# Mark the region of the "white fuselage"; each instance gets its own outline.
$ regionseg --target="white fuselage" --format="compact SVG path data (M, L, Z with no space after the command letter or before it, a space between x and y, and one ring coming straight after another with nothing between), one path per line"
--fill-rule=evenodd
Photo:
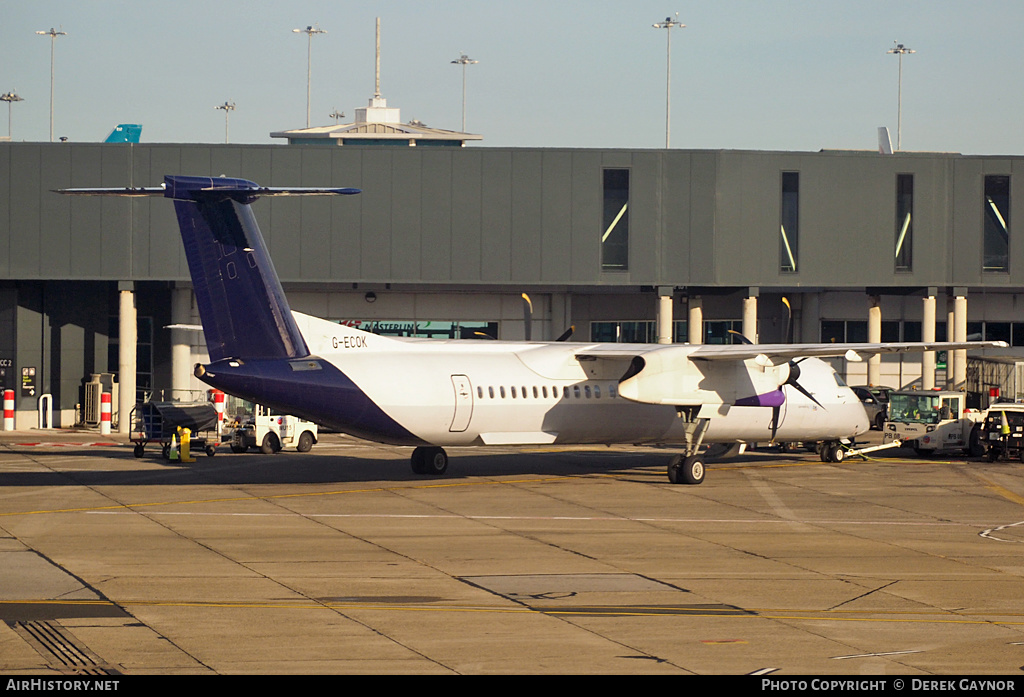
M475 341L400 340L379 336L294 313L312 353L336 366L385 413L424 442L436 445L543 444L681 443L686 441L686 426L677 405L641 403L619 395L619 381L630 365L628 358L592 361L578 360L578 355L609 347L599 344L537 343ZM704 385L693 408L703 407L701 417L711 416L704 442L763 442L774 439L781 441L831 440L858 435L869 428L864 408L851 390L839 381L832 367L817 358L801 362L801 385L812 394L818 404L788 385L782 387L786 400L777 410L764 406L735 406L721 396L738 392L731 376L727 386L707 384L723 378L694 361L685 361L680 369L695 371L694 383ZM740 369L744 375L764 371L752 365ZM630 346L616 345L616 351L627 353ZM749 385L757 380L739 380Z

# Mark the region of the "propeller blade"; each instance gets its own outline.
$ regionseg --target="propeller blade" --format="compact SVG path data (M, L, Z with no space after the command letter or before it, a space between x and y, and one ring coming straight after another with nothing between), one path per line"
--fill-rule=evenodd
M575 329L575 325L571 325L565 332L556 339L557 342L562 342L566 341L572 337L574 333Z
M823 405L807 390L798 382L800 375L799 363L807 358L803 358L795 361L790 361L789 366L789 376L782 386L789 385L793 387L820 407L824 409Z

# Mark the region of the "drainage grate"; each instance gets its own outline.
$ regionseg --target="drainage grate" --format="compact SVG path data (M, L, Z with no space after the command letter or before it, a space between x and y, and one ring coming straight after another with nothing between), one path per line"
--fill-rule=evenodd
M18 621L9 624L13 630L35 649L50 665L64 674L81 675L120 675L120 672L108 666L103 665L99 658L80 642L65 628L55 621Z

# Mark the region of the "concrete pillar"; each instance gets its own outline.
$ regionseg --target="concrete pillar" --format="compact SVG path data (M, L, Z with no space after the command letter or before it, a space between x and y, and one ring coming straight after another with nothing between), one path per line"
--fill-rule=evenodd
M936 323L936 288L928 288L927 295L923 298L922 313L922 342L929 343L935 341ZM922 389L931 391L935 386L935 377L936 355L935 351L929 351L922 354Z
M690 296L688 303L688 343L693 344L702 344L704 335L703 326L703 321L702 300L700 296Z
M172 329L171 334L171 399L189 401L189 396L187 392L191 384L192 366L192 357L191 348L193 331L181 329ZM171 292L171 321L174 325L191 323L192 290L188 287L175 287Z
M867 339L869 343L881 343L881 317L880 296L869 296L869 302L867 328ZM867 360L867 381L869 385L879 385L881 381L881 354L874 354Z
M966 289L959 288L955 290L954 311L954 341L961 342L966 341L967 333L967 306ZM965 348L953 352L953 389L964 390L966 385L967 357Z
M135 303L134 282L120 282L119 287L119 348L118 371L119 394L118 405L118 433L128 434L131 430L130 414L136 402L137 344L137 312Z
M954 330L955 320L953 299L947 296L947 304L946 341L954 341ZM953 389L953 362L954 356L952 351L947 351L946 366L946 389Z
M656 340L658 344L670 344L673 340L673 310L674 288L669 286L662 286L657 289L658 295L657 318L657 338Z
M758 288L748 288L747 297L743 298L742 319L742 334L748 339L755 344L760 343L757 329L758 307Z

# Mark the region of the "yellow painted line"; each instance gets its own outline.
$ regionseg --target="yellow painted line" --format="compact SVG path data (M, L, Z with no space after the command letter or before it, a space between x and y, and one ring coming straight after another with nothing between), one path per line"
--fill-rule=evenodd
M999 485L987 478L978 474L974 474L978 479L986 484L986 488L1000 496L1010 501L1019 505L1024 506L1024 497Z

